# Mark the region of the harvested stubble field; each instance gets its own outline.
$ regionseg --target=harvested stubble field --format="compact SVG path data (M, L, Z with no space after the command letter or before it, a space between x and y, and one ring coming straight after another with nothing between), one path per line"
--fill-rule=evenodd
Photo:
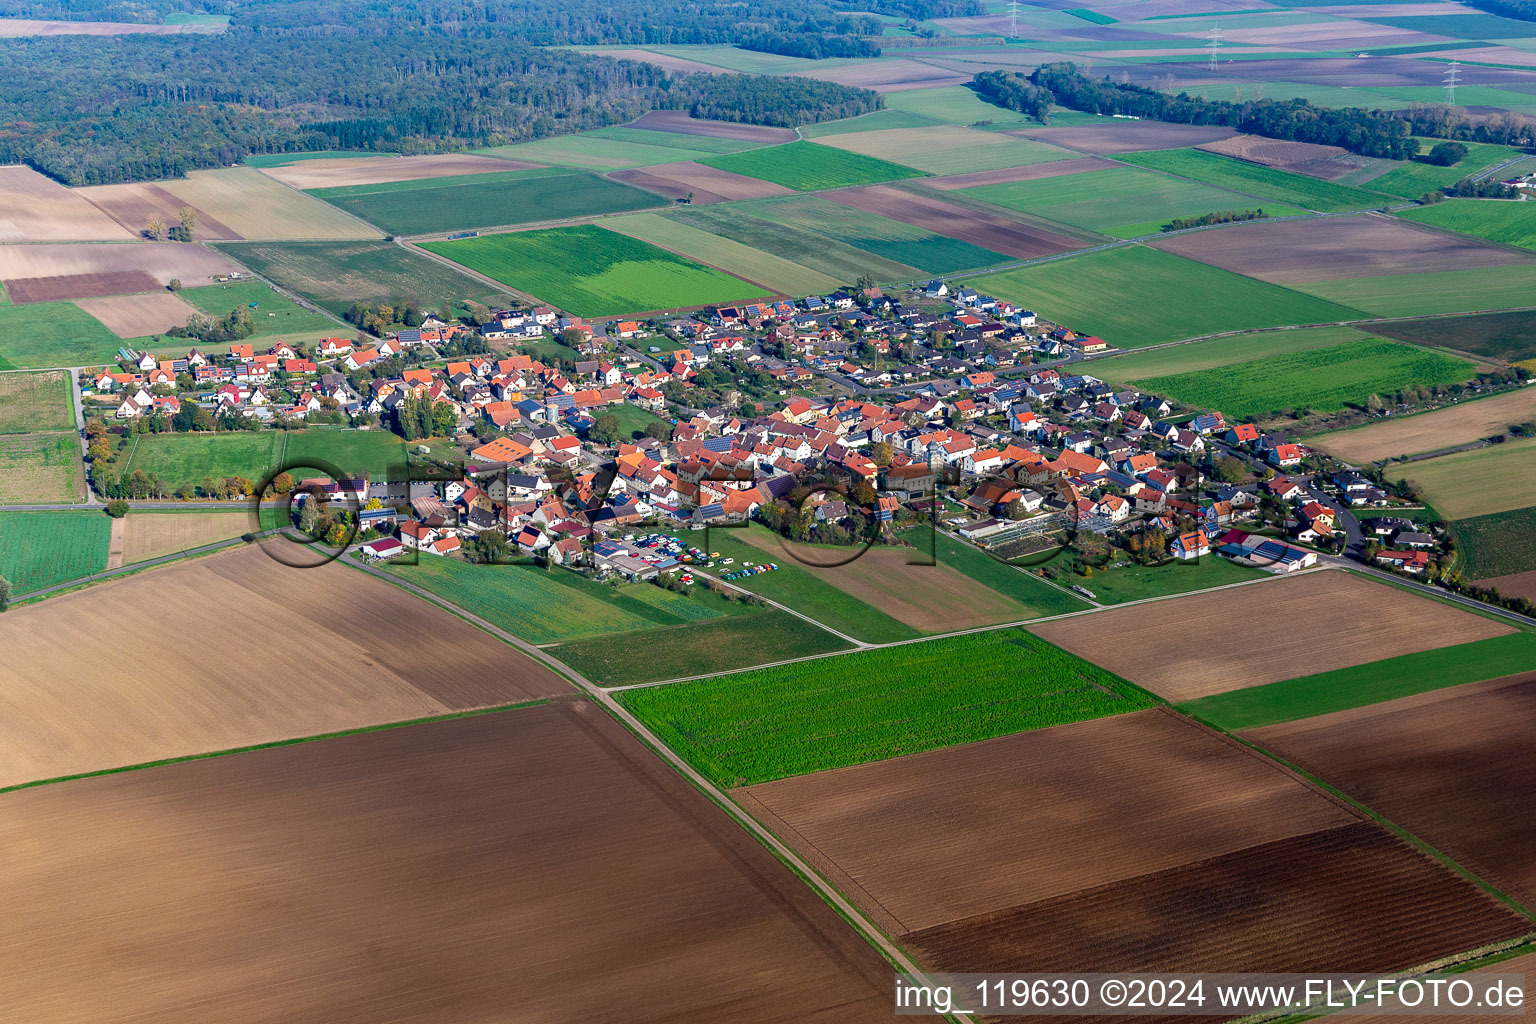
M1536 788L1524 783L1536 774L1536 746L1529 741L1536 724L1536 672L1459 686L1329 715L1255 730L1245 735L1395 822L1527 906L1536 903Z
M1215 230L1173 236L1149 243L1156 248L1277 284L1298 284L1306 282L1387 275L1530 265L1532 261L1518 252L1376 216L1357 216L1238 224Z
M83 500L85 479L78 439L73 431L54 433L0 434L0 505L44 502L73 502Z
M797 138L795 129L695 118L680 110L655 110L630 123L632 128L712 138L733 139L769 145L793 141Z
M125 339L139 338L159 334L172 327L184 325L197 311L177 295L169 292L159 291L142 294L83 299L76 302L79 308L98 320L119 337Z
M996 630L911 644L903 644L684 683L622 691L618 699L698 769L722 785L742 786L1041 728L1144 709L1152 703L1145 694L1112 675L1019 630Z
M74 191L114 220L135 238L142 238L150 216L158 216L168 225L178 225L181 208L188 204L160 184L148 181L84 187ZM241 238L234 230L194 204L198 214L192 240L197 242Z
M0 647L20 654L8 686L0 758L1 786L572 692L569 683L467 623L390 585L335 564L300 572L279 563L255 546L162 568L13 610L0 621ZM124 671L119 655L129 646L153 671ZM302 667L284 668L292 651L303 651Z
M238 512L219 512L197 513L190 512L160 513L136 511L113 524L122 524L122 549L118 564L130 564L184 551L241 536L251 529L248 515Z
M504 160L464 153L397 157L389 156L309 160L263 169L268 176L296 188L304 190L509 171L534 167L531 163Z
M188 178L157 183L181 201L204 211L244 239L347 239L379 236L377 230L331 206L274 180L256 167L242 166L215 170L189 172Z
M1001 215L986 215L934 198L918 195L888 186L867 186L830 192L827 197L841 204L906 223L995 252L1022 258L1032 258L1064 252L1081 247L1082 243L1062 235L1013 220Z
M1239 135L1200 145L1198 149L1254 163L1332 180L1342 176L1351 170L1351 165L1346 161L1347 151L1339 147L1303 142L1278 140L1254 135Z
M74 426L71 398L71 382L69 373L60 369L33 373L0 373L0 434L13 434L71 430Z
M1111 169L1120 166L1110 161L1095 157L1080 157L1074 159L970 173L948 175L925 181L925 186L946 191L1013 182L1041 180L1066 175L1073 175L1089 171Z
M0 242L36 242L57 241L126 240L131 234L78 194L26 166L0 165ZM0 279L9 276L0 270Z
M563 702L154 768L8 794L0 814L0 845L13 878L26 880L0 926L10 968L0 979L0 998L23 1019L129 1020L201 1024L213 1006L228 1024L307 1020L344 1024L507 1019L509 1006L526 1024L615 1019L614 978L624 978L626 1019L762 1024L890 1021L889 966L837 914L750 836L596 707Z
M1359 465L1384 459L1443 449L1505 433L1510 425L1536 421L1536 388L1528 387L1495 396L1461 403L1427 413L1405 417L1396 417L1361 427L1322 434L1308 439L1308 445L1325 451L1344 461Z
M1103 885L1354 821L1355 816L1271 762L1166 710L1151 709L752 786L735 794L747 808L825 870L886 928L898 934Z
M792 194L791 190L776 184L691 161L681 161L613 172L609 177L626 184L645 189L675 200L691 198L690 204L697 205Z
M1234 129L1218 126L1183 125L1152 121L1118 122L1106 119L1106 123L1098 125L1024 129L1016 133L1024 137L1097 155L1111 155L1161 149L1174 149L1205 144L1236 135Z
M1168 376L1145 378L1138 383L1141 388L1198 408L1218 409L1234 418L1264 417L1302 406L1333 413L1351 404L1362 405L1370 395L1388 394L1410 385L1433 387L1467 381L1478 371L1473 363L1438 350L1422 349L1381 338L1343 343L1339 346L1265 357L1258 360Z
M196 244L143 242L111 245L52 244L0 247L0 280L10 282L16 279L135 273L147 275L152 287L168 285L171 279L179 279L187 289L208 283L213 277L226 275L241 269L211 249Z
M154 277L142 271L134 270L92 274L64 275L34 278L14 278L6 281L5 286L12 302L19 305L63 300L127 294L152 291L160 287Z
M711 157L698 161L709 166L775 183L796 191L812 191L922 176L923 172L914 168L810 142L798 141L779 146Z
M1411 480L1418 483L1426 500L1445 518L1459 520L1513 511L1536 505L1536 439L1528 437L1493 446L1455 453L1411 463L1395 464L1388 472L1392 480Z
M1330 570L1108 611L1031 627L1033 632L1175 702L1510 633L1513 627L1341 571Z

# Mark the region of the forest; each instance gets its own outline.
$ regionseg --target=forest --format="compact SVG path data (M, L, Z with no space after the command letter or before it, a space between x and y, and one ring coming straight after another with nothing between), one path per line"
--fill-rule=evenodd
M540 47L612 44L727 43L809 57L877 55L879 22L865 13L927 17L980 12L980 0L871 0L803 0L704 0L684 6L653 0L620 0L600 6L559 0L363 0L70 0L0 0L0 16L157 22L174 13L231 14L226 34L0 39L0 73L9 84L0 95L0 162L23 162L71 186L154 179L236 162L247 154L342 148L414 153L503 144L625 122L650 109L683 109L702 117L786 126L847 117L877 109L882 101L871 91L800 78L667 72L651 65Z

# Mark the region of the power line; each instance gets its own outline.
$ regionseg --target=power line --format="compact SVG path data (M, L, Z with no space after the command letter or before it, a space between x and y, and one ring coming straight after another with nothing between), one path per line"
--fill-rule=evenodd
M1209 32L1206 46L1210 51L1209 70L1213 71L1217 70L1219 49L1222 45L1221 32L1218 21Z
M1443 81L1446 91L1448 105L1455 107L1455 90L1460 80L1457 60L1452 59L1448 65L1444 75Z
M1010 29L1009 33L1011 38L1018 38L1018 16L1020 8L1020 0L1010 0L1009 4L1010 24Z

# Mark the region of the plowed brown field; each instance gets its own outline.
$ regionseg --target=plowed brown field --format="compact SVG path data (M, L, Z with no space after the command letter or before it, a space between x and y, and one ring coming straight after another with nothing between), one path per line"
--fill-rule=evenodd
M888 186L873 185L848 188L826 193L824 197L853 208L881 215L998 252L1021 258L1032 258L1081 248L1082 244L1062 235L1036 228L1000 215L990 216L934 198L919 195Z
M12 610L0 619L0 650L7 651L6 683L0 693L0 786L174 757L572 692L571 684L468 623L383 582L335 564L303 571L278 564L256 547L159 569Z
M0 242L28 242L82 240L125 240L133 236L78 194L26 166L0 165Z
M1072 159L1015 167L930 178L923 180L922 184L927 187L948 191L958 190L986 185L1048 178L1097 170L1114 168L1121 165L1095 156Z
M0 849L8 879L6 913L0 916L0 1000L15 1020L187 1024L502 1022L711 1022L715 1024L864 1024L893 1020L887 964L769 853L601 711L588 704L560 703L155 768L11 793L0 804Z
M629 127L681 134L761 142L766 145L793 141L798 137L794 129L695 118L680 110L657 110L648 113L631 123Z
M1176 702L1513 632L1510 626L1341 571L1330 570L1101 612L1031 627L1036 634Z
M160 287L155 278L141 270L129 270L101 273L11 279L5 283L14 304L25 304L153 291Z
M1343 148L1312 143L1280 140L1253 135L1238 135L1234 137L1200 145L1196 148L1258 164L1325 178L1332 180L1364 165L1364 159L1352 157Z
M1514 392L1456 405L1419 415L1389 419L1358 428L1324 434L1308 439L1308 444L1356 465L1391 457L1441 450L1506 432L1509 426L1536 420L1536 388L1526 387Z
M1110 121L1103 125L1071 126L1018 130L1008 133L1098 155L1106 155L1153 150L1182 148L1211 142L1236 135L1235 130L1227 127L1184 125L1152 121Z
M172 278L180 279L185 287L190 288L210 283L212 277L241 271L240 267L205 246L193 244L141 242L109 245L67 244L47 244L0 247L0 280L9 282L15 279L138 272L154 280L150 287L166 286Z
M1526 905L1536 908L1536 785L1536 742L1536 671L1525 675L1454 687L1351 710L1252 731L1251 738L1388 817Z
M761 784L736 794L802 852L813 857L893 933L909 932L1007 907L1050 898L1356 820L1356 816L1273 763L1166 710L1150 710Z
M100 321L121 338L128 339L158 334L174 326L184 325L198 311L176 295L162 290L145 294L125 295L80 300L75 304Z
M133 515L114 521L114 528L119 523L124 523L122 564L138 562L191 549L243 535L249 528L248 518L242 514L223 512L194 513L184 512L158 514L151 512L136 511Z
M268 176L299 189L310 189L511 171L540 166L533 163L460 153L436 155L321 159L300 161L287 165L262 169Z
M124 227L135 237L141 237L151 216L156 214L168 225L178 225L181 208L187 204L162 186L152 182L134 182L81 188L75 191ZM239 240L241 236L204 210L199 209L193 236L193 241L222 240Z

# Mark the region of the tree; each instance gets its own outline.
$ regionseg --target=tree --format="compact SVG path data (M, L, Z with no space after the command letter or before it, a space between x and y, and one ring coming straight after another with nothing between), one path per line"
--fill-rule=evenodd
M1241 460L1230 456L1222 456L1216 460L1214 471L1217 479L1225 483L1233 484L1238 483L1247 478L1247 468Z
M1378 414L1384 410L1384 403L1380 396L1376 394L1370 394L1365 401L1365 410L1369 413Z
M173 278L168 282L167 289L173 292L178 292L183 288L181 280L178 278Z
M592 428L591 433L594 438L605 443L615 443L622 437L622 424L617 415L610 413L597 418Z
M323 496L319 491L312 491L305 496L300 512L299 527L303 532L312 536L316 536L321 519Z
M672 426L664 421L657 419L648 423L644 429L645 436L664 442L670 440L672 433Z
M190 205L183 205L178 212L182 241L191 242L197 222L197 211Z
M858 277L855 286L861 292L866 292L874 290L877 286L877 282L871 274L865 272Z
M145 234L154 241L163 241L166 236L167 227L165 219L160 214L150 214L146 223Z
M131 509L128 501L119 499L114 499L106 503L105 507L105 511L108 516L115 519L121 519L125 517Z
M574 348L581 342L586 339L586 332L576 327L568 327L563 330L560 336L562 343L569 347Z
M890 465L894 452L892 446L887 442L881 441L872 445L870 451L870 458L878 468L886 468Z
M9 580L3 576L0 576L0 614L8 609L12 594L12 586Z
M1438 166L1447 167L1457 165L1469 155L1467 146L1459 142L1447 141L1436 144L1424 158L1424 162Z

